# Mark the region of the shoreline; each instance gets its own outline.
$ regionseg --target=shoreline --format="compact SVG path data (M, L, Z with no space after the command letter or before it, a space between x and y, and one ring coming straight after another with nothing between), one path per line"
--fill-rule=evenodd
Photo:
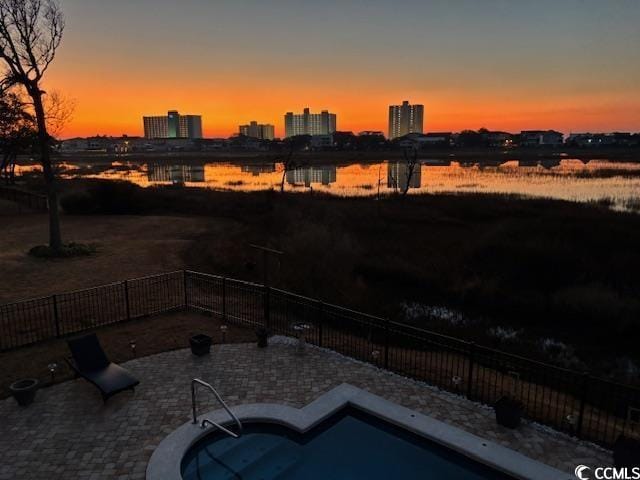
M476 163L500 163L511 160L515 160L535 162L540 161L559 161L565 159L577 159L585 162L591 160L605 160L622 163L640 162L640 149L620 148L596 148L590 149L568 148L537 148L504 150L494 149L440 149L434 148L420 151L418 155L419 160L456 161L472 161ZM229 150L210 152L139 152L127 154L118 154L102 152L84 152L60 153L55 157L60 161L78 161L90 163L102 163L118 161L141 162L153 161L158 162L188 163L197 162L218 162L271 163L280 161L287 152L264 152ZM318 151L296 152L295 157L296 161L308 164L317 163L333 164L372 163L387 160L404 160L403 150L385 150L383 151ZM32 159L23 157L18 159L18 164L25 165L35 163Z

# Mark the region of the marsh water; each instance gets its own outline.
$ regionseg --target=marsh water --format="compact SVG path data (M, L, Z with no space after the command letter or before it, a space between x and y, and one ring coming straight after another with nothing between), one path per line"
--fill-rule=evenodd
M169 163L166 158L159 161L133 162L122 159L117 161L99 162L67 161L61 164L61 176L69 178L79 177L129 181L144 187L159 185L181 184L187 187L242 191L254 191L280 188L283 176L286 190L300 192L316 191L341 196L368 196L404 190L407 186L409 194L457 192L512 194L526 196L552 198L583 202L604 202L619 210L640 210L640 161L620 163L603 160L583 160L564 158L531 161L513 160L492 163L471 161L423 160L410 176L405 162L389 161L346 164L309 164L285 172L282 163L258 163L254 161ZM21 167L25 170L35 167Z

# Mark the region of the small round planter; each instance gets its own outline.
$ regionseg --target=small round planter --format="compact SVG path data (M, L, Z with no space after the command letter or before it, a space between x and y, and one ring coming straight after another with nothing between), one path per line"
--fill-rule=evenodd
M190 338L190 345L192 354L196 356L202 356L210 353L210 349L212 344L212 337L203 334L199 334Z
M494 406L497 423L503 426L514 429L518 427L523 413L523 404L519 401L505 396L499 399Z
M9 389L19 405L25 407L31 404L34 400L39 383L37 379L28 378L19 380L10 385Z

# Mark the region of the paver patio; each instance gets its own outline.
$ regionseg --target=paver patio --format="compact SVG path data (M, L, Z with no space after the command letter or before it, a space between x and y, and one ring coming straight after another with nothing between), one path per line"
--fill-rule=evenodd
M258 349L254 343L215 345L209 357L193 357L187 348L131 360L123 365L142 381L134 394L126 392L113 398L104 406L96 389L83 380L73 380L39 391L33 405L21 409L11 397L0 402L0 480L19 479L144 479L147 463L155 447L171 431L190 419L190 379L197 376L214 385L230 405L267 402L302 407L337 385L346 382L390 400L489 439L572 474L576 464L611 465L611 456L609 452L537 425L527 423L514 431L496 425L492 409L323 349L308 347L306 356L298 356L289 338L273 338L268 349ZM218 408L210 396L203 394L199 396L201 412Z

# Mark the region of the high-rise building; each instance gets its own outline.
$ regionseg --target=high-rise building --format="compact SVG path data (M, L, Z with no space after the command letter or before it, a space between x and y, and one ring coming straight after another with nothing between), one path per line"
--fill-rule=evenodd
M424 109L423 105L412 105L407 101L403 101L401 105L393 105L389 106L389 139L401 137L410 133L423 133L423 115Z
M203 137L202 130L202 117L198 115L181 115L179 118L179 127L178 136L181 138L198 139Z
M167 117L161 116L152 116L148 117L143 117L144 131L144 136L149 139L158 138L168 138L168 121Z
M160 138L182 138L195 139L202 138L202 120L200 115L180 115L178 111L173 110L168 112L166 116L143 116L144 136L149 139Z
M263 140L274 140L274 126L269 124L259 124L255 121L251 121L248 125L239 125L239 131L240 135L242 135Z
M309 108L305 108L302 114L295 114L291 112L286 113L284 118L285 122L285 137L290 137L298 135L327 135L336 132L337 119L336 114L332 114L325 110L318 114L314 114L310 113Z

